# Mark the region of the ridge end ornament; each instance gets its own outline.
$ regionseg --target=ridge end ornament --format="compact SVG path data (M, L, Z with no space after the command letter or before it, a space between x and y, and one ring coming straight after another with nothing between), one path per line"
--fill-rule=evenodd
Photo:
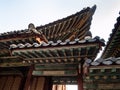
M43 42L48 43L48 42L47 38L43 35L42 31L38 31L35 27L36 26L32 23L31 22L28 26L28 30L35 34L35 37L36 41L40 43L41 45Z

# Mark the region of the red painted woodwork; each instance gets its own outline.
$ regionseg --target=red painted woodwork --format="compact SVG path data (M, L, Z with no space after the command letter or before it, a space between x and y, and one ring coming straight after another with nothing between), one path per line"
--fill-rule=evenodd
M22 77L21 76L13 75L7 75L5 76L0 76L0 90L20 90L20 89L22 82Z
M24 88L24 90L29 90L30 84L31 79L34 66L30 66L27 76Z

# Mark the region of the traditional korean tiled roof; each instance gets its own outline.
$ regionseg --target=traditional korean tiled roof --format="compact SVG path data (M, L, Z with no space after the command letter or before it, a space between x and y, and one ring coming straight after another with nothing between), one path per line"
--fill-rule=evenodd
M116 58L112 57L111 57L104 59L100 58L90 63L92 64L89 65L94 66L105 66L116 65L120 65L120 57Z
M99 88L100 90L104 89L107 90L111 89L115 90L119 90L120 89L119 85L120 79L120 73L119 75L120 69L120 44L119 46L120 42L120 15L117 19L117 21L115 25L114 24L114 29L112 31L112 33L111 33L106 46L103 52L101 57L93 61L89 60L89 62L84 62L87 64L85 65L89 67L89 75L85 78L86 84L85 84L87 89L93 90Z
M52 23L50 23L40 27L37 27L37 29L42 31L45 36L46 36L48 40L56 41L57 40L61 40L63 41L72 37L73 37L73 39L77 38L82 39L84 38L85 32L89 30L91 23L93 13L94 14L96 7L97 6L93 6L92 8L87 7L85 10L85 7L82 11L78 12L77 13L67 17L68 18L64 18L56 21Z
M15 56L19 56L19 57L23 58L23 62L26 63L30 64L31 63L37 63L41 64L50 63L76 63L80 61L81 59L87 57L85 58L95 59L96 56L99 51L99 48L100 50L101 46L104 46L104 40L99 38L98 35L97 37L89 39L80 40L78 39L73 40L75 41L71 41L68 39L64 41L66 42L61 42L63 41L59 40L56 42L50 41L47 43L41 43L43 44L36 43L30 44L32 43L21 44L23 43L17 44L11 44L10 47L12 53L11 54Z
M65 41L66 39L75 40L73 39L77 38L81 40L83 39L86 33L86 31L88 31L90 27L91 22L93 14L94 14L96 7L96 6L91 7L93 8L86 7L88 8L85 8L79 12L76 13L65 18L63 18L59 20L53 22L45 25L36 27L37 30L43 33L48 40L49 41L57 42L57 40ZM20 30L8 32L2 33L0 35L0 56L10 56L9 47L9 45L13 44L13 43L17 44L22 43L32 43L36 41L35 38L35 34L29 31L29 29L24 29L26 30Z
M114 29L112 31L112 33L111 33L106 46L102 54L102 58L116 57L120 57L120 15L117 19L117 21L115 25L114 24Z
M81 60L85 58L89 58L93 60L94 60L102 45L103 47L104 45L104 40L99 38L97 35L95 38L79 40L80 39L76 39L73 41L68 40L68 39L63 42L60 40L56 41L58 42L49 41L48 43L44 43L40 44L36 42L34 43L29 43L11 44L9 48L11 56L8 56L0 57L1 61L1 66L13 66L13 67L17 65L20 66L26 66L34 63L35 64L46 64L53 63L51 64L60 63L72 63L76 64L77 63Z
M63 43L61 40L57 40L57 42L52 41L48 41L48 43L42 42L44 43L39 43L35 42L31 44L32 43L27 43L23 44L25 43L14 44L14 43L10 45L10 49L12 50L13 49L23 49L34 48L38 48L51 47L62 46L71 45L82 44L86 44L100 42L102 46L106 45L104 43L104 39L100 39L100 37L96 36L96 37L92 39L93 38L89 39L78 40L80 39L77 38L73 41L68 40L70 39L66 39Z
M120 89L119 85L120 79L120 73L119 75L120 69L120 57L114 58L116 57L110 57L105 59L101 58L100 58L94 61L90 60L91 59L86 60L85 65L88 66L89 70L89 72L88 76L84 77L85 85L87 90L94 90L94 89L96 90L98 88L102 90L102 89L109 90L109 89L118 90Z

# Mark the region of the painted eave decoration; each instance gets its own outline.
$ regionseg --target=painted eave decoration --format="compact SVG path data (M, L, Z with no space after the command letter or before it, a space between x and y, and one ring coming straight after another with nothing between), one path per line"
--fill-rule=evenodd
M76 39L73 41L65 40L67 41L63 42L59 40L55 43L50 41L51 42L45 43L41 43L43 44L35 43L31 44L29 43L25 44L21 44L15 45L17 44L12 44L10 48L11 48L11 54L14 56L18 56L22 58L23 58L23 63L31 63L29 64L35 63L39 63L43 64L50 63L76 63L81 62L79 61L85 58L89 58L93 60L94 60L97 54L101 48L104 44L104 43L103 39L98 38L100 37L94 37L96 38L86 40L82 40Z
M120 57L114 58L116 57L110 57L105 59L101 58L97 59L98 60L93 61L88 65L89 67L89 75L85 77L84 76L84 80L86 88L92 89L92 90L97 88L101 89L105 89L107 90L113 88L116 90L119 90L120 74L119 75L120 69Z

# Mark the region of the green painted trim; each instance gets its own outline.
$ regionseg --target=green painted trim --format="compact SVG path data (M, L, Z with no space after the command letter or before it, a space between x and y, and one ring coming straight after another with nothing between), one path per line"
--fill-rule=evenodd
M26 64L25 62L25 64L21 62L16 62L14 63L0 63L0 67L13 67L26 66L30 66L30 64Z
M104 73L105 71L105 69L101 69L100 72Z
M32 75L37 76L77 76L77 69L76 71L74 70L66 70L68 71L62 70L57 71L59 70L55 71L33 71Z
M116 72L116 68L112 68L111 72Z
M75 64L51 64L41 65L37 64L39 65L35 65L35 70L45 70L43 69L48 70L57 70L70 69L75 69L73 70L77 69L77 66L79 65Z

